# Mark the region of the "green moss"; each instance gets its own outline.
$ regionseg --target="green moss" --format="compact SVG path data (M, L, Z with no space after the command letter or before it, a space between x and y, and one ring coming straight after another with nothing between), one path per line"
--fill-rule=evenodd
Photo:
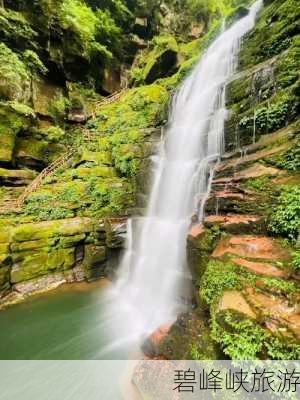
M85 270L85 274L87 279L92 279L97 278L102 275L103 275L104 271L104 266L103 264L106 260L107 256L106 252L106 248L102 246L97 246L93 244L85 245L83 265Z
M297 250L293 255L293 263L292 261L293 269L297 272L299 272L300 270L300 250Z
M200 289L199 293L200 299L206 305L210 306L216 302L222 295L225 290L234 289L240 287L240 280L238 276L237 267L232 264L212 260L208 264L205 272L200 282Z
M0 103L0 161L7 162L11 162L13 158L16 136L21 130L25 129L29 126L30 122L30 118L26 115L24 115L25 105L20 111L19 107L16 107L16 103Z
M29 92L29 81L30 77L27 69L25 65L21 60L17 54L7 47L4 43L0 43L0 98L7 100L22 100L26 95L25 91Z
M37 253L24 253L24 257L21 252L21 259L18 263L13 266L11 273L11 282L16 283L25 281L41 276L48 274L53 271L66 270L71 269L75 262L74 252L74 248L62 249L45 249L45 248Z
M257 324L253 321L237 313L227 311L218 313L219 314L212 319L212 335L215 341L221 345L223 352L233 360L250 360L259 358L259 354L262 352L266 336L265 331Z
M32 28L26 18L20 13L14 11L7 8L0 7L0 29L1 39L7 43L12 44L12 47L26 46L30 46L37 47L36 39L38 35L36 31L32 29Z
M5 266L1 266L0 271L0 290L2 291L8 289L10 286L10 267ZM1 255L0 257L1 259Z
M270 158L266 161L270 164L289 171L300 171L300 140L298 139L294 144L292 148L280 155Z
M244 46L240 56L242 68L244 68L252 66L272 57L278 54L289 47L293 41L293 37L297 34L297 25L299 17L299 8L296 0L274 0L269 6L265 8L254 30L248 35L247 42L247 46Z
M262 105L254 110L246 113L239 121L239 131L241 135L253 135L254 127L257 135L259 135L273 132L283 127L297 116L298 99L289 92L282 92L284 93L279 93L274 96L271 101Z
M272 212L270 215L270 222L269 226L272 232L285 236L292 240L296 240L299 232L300 224L300 204L299 200L300 196L300 186L299 185L295 186L290 186L284 187L282 192L275 207L274 206Z
M214 316L212 323L212 334L215 341L221 345L223 352L233 360L249 360L263 358L267 358L275 360L295 360L299 358L300 352L300 347L298 343L292 339L288 339L273 335L259 325L254 321L246 318L242 315L238 313L229 311L223 311Z

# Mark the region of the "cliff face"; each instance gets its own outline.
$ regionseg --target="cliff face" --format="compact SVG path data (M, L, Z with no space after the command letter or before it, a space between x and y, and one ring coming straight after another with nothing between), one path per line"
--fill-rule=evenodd
M122 246L126 217L132 213L142 213L146 203L152 155L166 119L166 113L172 93L219 31L222 13L227 15L227 25L244 14L249 1L206 2L209 6L200 9L196 0L183 2L137 1L104 2L71 0L60 2L49 0L16 2L5 0L0 12L0 200L0 297L14 301L24 295L70 281L95 278L112 272L114 259ZM232 358L299 358L299 251L297 245L299 226L299 34L299 9L296 0L267 0L254 30L243 41L238 71L227 89L227 106L230 111L225 132L226 152L216 168L203 226L193 226L188 239L189 259L194 281L197 310L181 317L157 352L169 358L212 358L228 356ZM63 161L28 191L20 208L15 201L44 169L59 159ZM103 103L103 96L123 88L128 87L114 98ZM188 17L183 19L182 6Z
M123 243L124 217L145 207L151 164L148 158L154 151L167 115L168 104L173 91L218 31L221 12L234 15L235 1L219 2L218 6L199 4L197 16L192 12L195 2L187 0L184 4L154 0L148 2L136 0L121 1L46 0L17 2L5 0L0 8L0 251L0 296L13 301L24 294L53 287L61 282L95 278L107 273L109 263ZM115 92L119 94L107 100L105 96ZM181 8L185 6L186 18L182 19Z
M188 237L188 252L195 288L198 307L188 323L177 323L168 339L161 345L163 354L169 358L180 357L206 358L215 356L205 343L194 339L198 333L211 338L211 346L217 345L220 352L233 359L267 358L276 359L298 359L300 354L299 285L299 230L300 226L299 133L299 36L297 28L299 21L299 8L295 0L267 1L255 28L243 41L238 71L227 87L227 106L230 111L225 131L226 152L216 167L210 195L206 205L204 226L193 226ZM182 350L176 353L172 341L179 340ZM188 336L185 345L178 338Z

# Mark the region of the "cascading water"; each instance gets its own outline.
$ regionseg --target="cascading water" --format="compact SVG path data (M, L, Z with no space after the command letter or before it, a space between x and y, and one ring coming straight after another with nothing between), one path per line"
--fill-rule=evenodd
M241 38L254 27L256 15L262 5L262 0L258 0L251 8L249 14L237 22L219 36L206 52L192 73L185 81L173 100L164 142L156 165L150 201L146 217L131 221L129 227L133 234L123 260L118 281L114 289L113 309L115 336L125 342L132 341L154 330L161 325L173 320L182 308L181 291L187 273L186 262L186 239L192 216L196 213L201 221L205 201L209 193L214 168L223 151L224 141L224 125L227 114L225 107L225 92L226 84L235 71Z

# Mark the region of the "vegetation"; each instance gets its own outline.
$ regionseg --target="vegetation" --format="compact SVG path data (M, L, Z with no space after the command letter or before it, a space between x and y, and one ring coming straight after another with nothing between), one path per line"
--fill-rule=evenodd
M297 184L297 186L288 187L284 188L278 200L278 203L275 209L271 215L270 227L273 232L280 234L294 241L297 239L299 233L300 223L300 205L299 201L300 195L300 188Z

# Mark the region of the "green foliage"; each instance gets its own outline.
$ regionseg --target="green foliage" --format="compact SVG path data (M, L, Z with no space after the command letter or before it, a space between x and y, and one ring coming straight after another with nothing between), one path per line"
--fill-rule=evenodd
M60 98L56 100L57 101L51 103L50 107L50 111L51 115L56 123L58 124L63 122L70 107L70 100L65 97L60 97Z
M210 305L214 304L222 295L225 290L233 289L239 287L239 281L237 273L237 268L233 264L220 262L211 260L208 264L205 272L201 280L200 285L200 290L199 294L201 300L205 302L205 304Z
M22 99L24 93L28 87L28 82L30 78L26 67L17 54L7 47L4 43L0 43L0 96L6 100Z
M74 217L74 212L58 205L58 206L53 203L54 198L52 194L46 194L43 193L39 194L35 194L35 197L29 198L25 206L24 215L31 216L32 220L36 221L49 220L53 220Z
M26 19L23 14L7 9L0 7L0 31L1 39L10 45L14 48L18 48L28 46L35 48L37 47L36 40L38 35L36 31L32 29L29 22Z
M41 132L42 134L49 142L54 143L58 143L62 141L65 137L65 131L58 126L53 126Z
M215 341L221 345L223 352L233 360L251 360L259 358L259 353L262 351L266 337L266 334L264 330L252 320L244 318L244 316L226 311L213 318L212 325L212 335Z
M29 70L33 73L45 75L48 71L48 70L40 59L36 52L35 52L31 50L26 50L23 54L23 58L24 62Z
M296 239L299 233L300 225L300 186L298 185L296 186L288 186L283 189L282 193L279 198L277 204L274 208L272 213L270 217L270 224L269 224L271 231L277 234L287 237L292 240Z
M64 0L59 10L59 14L60 22L64 29L73 31L77 37L81 47L84 49L87 57L91 57L97 53L109 60L112 56L112 51L117 50L122 38L121 31L117 26L107 10L98 10L95 12L81 0Z
M273 360L294 360L299 359L300 351L300 347L298 343L292 339L283 338L274 335L264 329L256 322L247 318L243 315L229 311L224 311L213 317L212 324L212 335L214 340L221 345L223 352L233 360L251 360L266 357Z
M281 96L277 96L272 103L263 106L255 110L251 115L247 115L241 119L239 123L239 127L241 131L246 131L253 132L254 126L255 125L256 132L259 134L269 133L284 127L286 123L294 118L295 114L295 99L290 94L285 94Z
M104 107L97 115L97 121L88 124L87 126L94 131L100 130L101 136L98 144L94 150L98 147L98 151L108 149L112 152L114 164L121 174L128 177L132 177L136 175L139 170L140 164L140 159L143 158L143 145L144 135L142 130L161 124L165 114L166 105L169 98L168 92L162 86L156 85L150 85L128 91L118 102Z
M263 283L265 287L271 290L279 291L282 294L288 297L289 295L293 295L295 293L299 291L299 289L297 286L294 282L281 279L272 278L268 277L260 277L260 279Z
M275 157L267 161L274 165L275 165L280 168L291 171L300 171L300 140L298 140L293 147L283 154L275 158Z
M274 56L286 49L293 43L293 38L297 35L298 29L299 11L298 0L274 0L269 6L265 8L255 28L249 36L247 40L247 44L242 51L240 58L243 69L244 68L250 67Z

